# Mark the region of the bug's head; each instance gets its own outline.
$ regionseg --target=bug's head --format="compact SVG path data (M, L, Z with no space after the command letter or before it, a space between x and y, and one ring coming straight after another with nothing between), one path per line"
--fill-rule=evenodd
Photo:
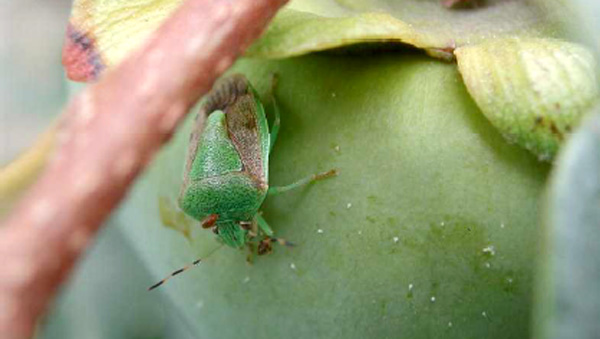
M215 227L215 232L224 244L235 248L239 248L243 247L246 243L247 236L248 230L241 226L240 223L231 221L229 222L217 223Z

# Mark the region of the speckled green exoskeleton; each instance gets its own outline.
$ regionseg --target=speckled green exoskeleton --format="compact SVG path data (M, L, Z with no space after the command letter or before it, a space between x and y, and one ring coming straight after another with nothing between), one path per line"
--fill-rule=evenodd
M275 195L315 181L337 175L336 169L313 175L288 185L279 187L270 187L268 179L269 158L277 137L280 125L280 117L274 96L273 103L274 120L271 129L268 124L265 111L256 91L243 75L236 74L219 81L208 95L196 119L194 129L191 134L184 177L178 201L180 208L188 215L201 222L202 227L212 229L222 243L234 248L241 248L250 243L257 242L259 255L271 251L271 241L284 245L291 245L286 240L273 237L274 233L259 211L266 197ZM153 289L161 285L170 277L178 274L199 263L199 259L191 264L174 272L167 278L149 288ZM271 93L274 88L276 77L272 79Z

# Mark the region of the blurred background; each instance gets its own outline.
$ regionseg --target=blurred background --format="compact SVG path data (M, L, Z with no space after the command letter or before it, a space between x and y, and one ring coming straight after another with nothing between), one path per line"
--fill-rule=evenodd
M71 4L71 0L0 0L0 7L0 165L5 165L34 141L36 137L59 113L66 97L66 89L61 62L62 42Z
M178 323L178 316L165 313L159 295L147 293L145 288L152 279L140 263L138 257L127 243L113 221L109 221L94 244L61 292L48 315L39 325L38 338L153 338L170 337L185 338L189 337L187 329ZM69 85L65 80L61 59L62 46L71 4L71 0L0 0L0 167L4 166L33 144L36 139L60 113L69 96Z

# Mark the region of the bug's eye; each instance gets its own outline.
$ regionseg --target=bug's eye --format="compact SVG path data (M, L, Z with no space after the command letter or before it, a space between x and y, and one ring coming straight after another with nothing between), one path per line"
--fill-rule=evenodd
M213 233L218 235L219 233L218 227L213 227L212 229Z

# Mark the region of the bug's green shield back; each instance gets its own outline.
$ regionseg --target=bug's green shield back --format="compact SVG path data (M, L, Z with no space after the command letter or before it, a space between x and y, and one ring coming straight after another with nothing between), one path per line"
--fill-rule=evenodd
M204 130L204 123L205 117L218 110L225 112L230 140L234 145L243 163L243 169L262 186L268 185L268 166L269 132L265 112L256 92L245 77L239 74L235 74L219 81L208 95L198 115L190 140L184 183L188 181L192 165L197 155L201 140L201 135Z
M226 214L232 217L245 216L250 213L255 213L266 196L268 185L268 170L269 132L264 109L256 93L243 75L235 75L219 81L208 95L196 121L195 127L190 137L190 142L184 179L180 194L180 205L188 214L200 219L208 214L217 214L224 218ZM210 208L212 202L201 206L191 206L200 203L198 196L211 196L213 190L231 192L241 189L255 191L256 195L245 209L240 207L239 213L233 213L228 203L219 198L219 208ZM221 183L219 187L210 184L214 178L230 178ZM233 178L243 179L243 188ZM239 200L232 196L231 200ZM249 194L242 195L249 198ZM237 204L245 205L238 201Z

